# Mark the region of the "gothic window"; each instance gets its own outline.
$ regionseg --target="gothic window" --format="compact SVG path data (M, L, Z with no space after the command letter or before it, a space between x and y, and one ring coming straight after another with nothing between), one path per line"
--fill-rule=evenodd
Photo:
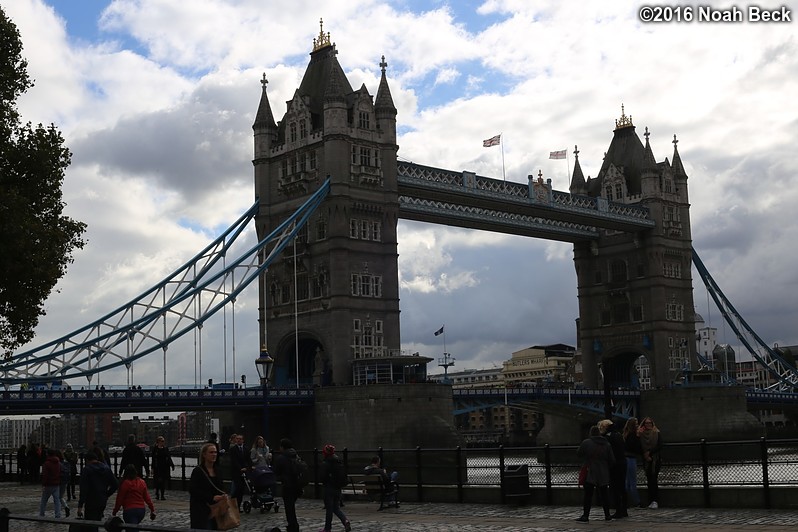
M291 164L293 168L292 173L296 174L297 173L299 172L299 162L298 158L295 157L291 159Z
M611 311L610 309L605 307L605 308L601 310L600 315L600 322L602 326L606 326L611 325Z
M383 334L383 321L381 320L376 320L375 323L375 332L379 334Z
M675 300L671 300L671 302L666 305L666 319L670 321L684 321L684 305L678 304Z
M350 219L350 238L358 238L359 231L359 227L358 220L354 219Z
M309 155L309 166L310 170L312 170L316 169L317 165L317 159L315 150L311 150L310 154Z
M361 147L359 152L360 154L360 160L359 164L362 166L371 166L371 150L365 147Z
M289 175L289 171L288 160L284 158L281 162L280 170L281 174L280 177L285 177Z
M307 164L306 158L306 154L300 154L298 157L299 167L299 171L301 172L305 172L306 170L306 162Z
M607 200L612 201L613 199L613 193L612 188L611 186L607 186L605 189Z
M290 142L296 142L297 138L297 125L294 121L289 124L289 132Z
M319 298L323 297L324 293L323 287L324 289L325 276L323 274L313 277L312 286L312 298Z
M304 139L307 135L307 124L305 119L301 119L299 122L299 129L300 139Z
M304 301L309 299L309 282L307 274L298 274L296 278L297 296L297 301Z
M316 221L316 240L319 241L327 239L327 220L323 217L319 217Z
M681 264L677 262L667 262L667 261L663 263L663 273L665 277L681 279Z
M616 199L620 201L623 197L623 188L621 184L616 182L615 187L615 193Z
M373 296L378 298L382 296L381 287L381 276L371 276L372 292Z
M638 322L643 321L643 307L641 303L636 303L632 308L632 322Z
M645 275L646 268L645 267L645 263L643 259L638 257L638 261L636 265L636 276L639 278L643 278Z
M308 227L306 223L305 225L301 226L298 231L296 235L297 244L298 243L302 244L307 242L308 240Z
M359 289L360 287L360 275L356 274L352 274L351 281L351 294L354 296L360 295Z
M360 238L364 240L368 240L369 238L369 225L368 221L364 220L360 220Z
M358 124L359 128L364 129L370 129L370 117L368 112L360 111L358 118Z
M665 183L664 190L667 193L672 193L673 191L673 184L672 180L668 179L665 179Z
M358 164L358 150L357 146L353 145L352 144L352 149L351 153L352 157L351 158L351 162L354 166Z
M282 303L282 286L275 282L271 284L270 291L271 299L273 305L278 305Z
M625 261L621 260L616 260L611 263L611 282L617 283L626 282L627 280L627 270Z
M372 280L370 275L361 275L360 282L360 293L359 295L367 297L371 297L372 293Z
M370 297L382 297L382 281L381 276L376 276L365 273L361 274L352 274L351 279L351 292L353 296Z
M613 305L613 322L617 324L626 323L629 321L629 306L628 302L624 301L622 302L618 302Z
M290 297L291 291L290 286L288 282L284 282L280 289L280 301L282 304L286 304L290 302Z
M372 240L377 241L381 241L381 223L376 221L372 223Z
M354 319L353 322L353 331L356 332L360 332L361 330L361 320L359 319Z

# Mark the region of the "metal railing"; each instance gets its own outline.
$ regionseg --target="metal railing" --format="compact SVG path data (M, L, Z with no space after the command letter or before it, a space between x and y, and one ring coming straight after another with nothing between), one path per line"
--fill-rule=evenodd
M351 450L345 448L339 451L349 474L361 473L375 455L380 457L383 465L390 471L396 470L404 493L411 489L415 500L424 503L430 488L445 487L456 490L456 500L463 502L465 490L478 487L499 487L505 500L505 471L509 466L526 465L528 470L528 484L530 488L545 489L545 500L551 502L553 489L576 488L578 471L581 465L576 456L577 446L544 445L534 447L454 448L436 449L432 448ZM776 487L798 487L798 439L769 440L762 438L758 440L678 443L665 444L661 452L662 466L659 476L659 487L674 487L701 488L704 493L704 506L709 506L709 493L712 488L761 488L766 509L770 507L770 490ZM173 452L176 469L172 476L172 489L187 489L190 473L196 463L196 453ZM297 451L310 466L313 482L307 495L321 496L319 474L322 458L320 449ZM0 481L19 480L14 453L0 454ZM121 454L115 452L111 457L112 471L117 472ZM644 471L638 468L638 486L645 486ZM84 461L81 456L78 473ZM221 469L224 473L228 469L222 464Z

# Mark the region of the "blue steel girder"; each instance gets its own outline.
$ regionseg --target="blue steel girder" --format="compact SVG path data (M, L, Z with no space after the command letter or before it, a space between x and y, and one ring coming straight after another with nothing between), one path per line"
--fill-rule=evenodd
M158 350L166 351L171 342L196 328L230 302L261 274L291 241L329 192L330 182L328 178L309 199L270 234L230 263L224 261L231 242L213 244L178 270L180 275L174 274L120 309L56 341L35 349L18 354L0 365L0 383L7 387L11 384L45 382L83 376L89 378L96 373L124 365ZM257 210L257 203L226 233L237 237Z

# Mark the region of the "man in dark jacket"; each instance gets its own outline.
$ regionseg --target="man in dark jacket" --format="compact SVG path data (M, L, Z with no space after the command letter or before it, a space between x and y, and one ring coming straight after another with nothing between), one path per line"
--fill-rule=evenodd
M273 464L273 470L281 482L285 513L287 521L287 532L299 532L299 527L296 512L296 501L302 493L302 489L297 486L297 482L292 465L292 461L295 461L298 456L290 439L284 437L280 442L280 451L274 459Z
M229 496L232 498L237 498L238 505L240 510L243 498L246 493L246 488L242 477L251 467L250 452L244 448L244 438L242 434L236 434L234 439L228 451L230 453L231 489Z
M92 452L88 452L85 457L86 463L81 472L79 488L78 517L83 517L87 520L101 521L108 499L117 490L117 482L110 468L103 462L99 461L97 455ZM85 504L85 517L83 511ZM96 526L92 530L97 531Z
M609 470L614 465L615 457L609 442L601 435L599 427L595 425L590 428L590 436L581 443L577 451L577 456L583 460L588 469L584 486L583 513L576 521L588 522L594 490L598 489L602 503L605 517L608 521L612 519L609 508L609 485L610 477Z
M136 468L138 476L144 478L149 475L149 465L143 450L136 443L136 439L135 435L131 434L123 451L119 467L119 476L121 476L128 464L133 464Z

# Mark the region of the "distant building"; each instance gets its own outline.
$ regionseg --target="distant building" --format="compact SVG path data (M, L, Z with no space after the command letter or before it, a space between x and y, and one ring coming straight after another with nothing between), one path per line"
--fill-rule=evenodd
M564 385L569 382L569 367L573 364L575 351L574 347L562 343L542 346L534 346L513 352L510 360L504 362L502 371L504 379L508 386L538 385L545 385L555 383L560 383Z
M23 444L27 445L30 441L30 435L39 430L40 420L36 419L7 419L0 419L0 449L11 450L19 448Z

